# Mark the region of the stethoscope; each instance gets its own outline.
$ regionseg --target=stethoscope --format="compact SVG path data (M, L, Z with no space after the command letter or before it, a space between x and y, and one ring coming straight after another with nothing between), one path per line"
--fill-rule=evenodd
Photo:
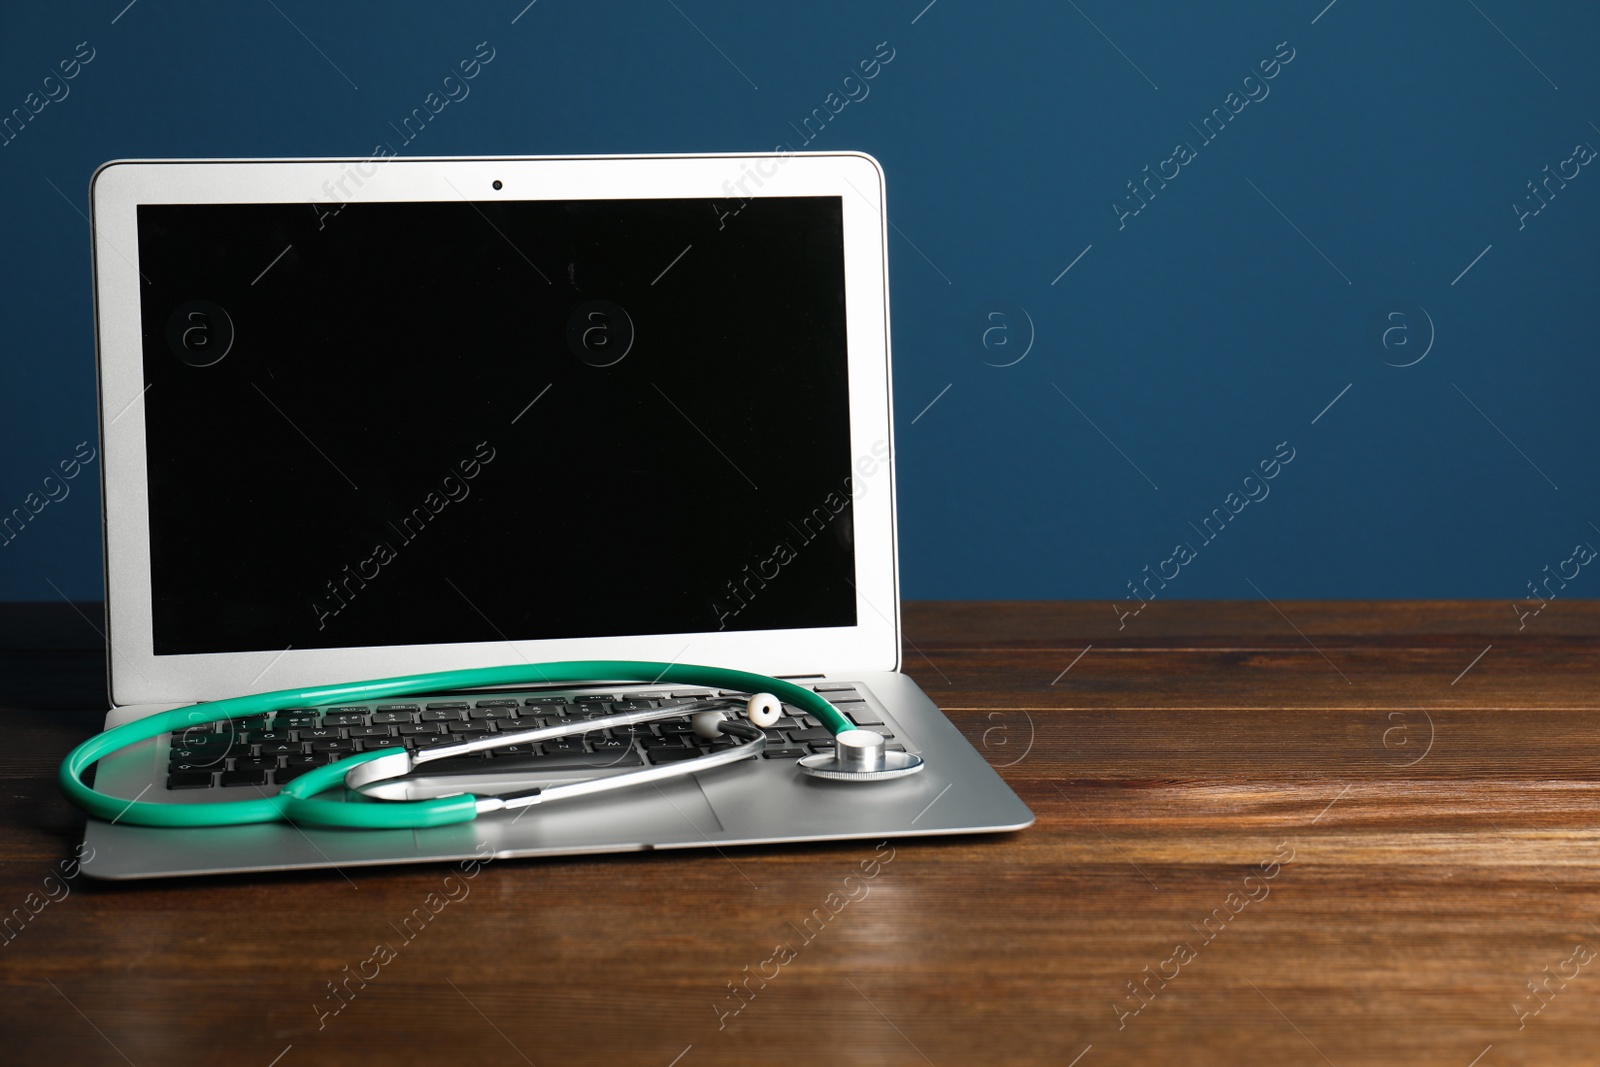
M58 779L69 801L95 817L123 824L160 827L218 827L284 820L302 826L387 829L424 828L470 821L483 813L515 809L693 774L759 755L786 702L817 718L833 735L834 749L800 758L801 772L826 780L860 782L891 780L921 771L924 761L915 754L887 748L882 733L857 727L821 695L793 683L744 671L695 665L629 661L570 661L457 670L240 696L162 712L104 731L73 749L60 766ZM626 712L418 750L378 749L354 754L296 776L272 796L236 801L173 804L117 798L94 790L81 779L89 766L119 750L161 735L235 718L303 707L452 690L548 683L595 685L609 682L680 683L745 693L743 722L726 716L741 703L726 699ZM706 755L630 772L493 795L458 794L423 800L385 800L384 785L440 759L686 715L700 738L734 737L742 742ZM347 791L334 800L319 796L342 784Z

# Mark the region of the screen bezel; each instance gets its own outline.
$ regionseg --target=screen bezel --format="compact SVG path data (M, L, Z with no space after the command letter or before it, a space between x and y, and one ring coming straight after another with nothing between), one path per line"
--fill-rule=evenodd
M217 699L230 695L427 671L570 659L629 659L707 663L782 676L899 669L899 610L895 526L891 392L882 168L871 157L857 152L675 156L155 161L123 160L102 165L91 182L110 692L113 705ZM716 198L837 195L842 201L855 536L856 626L591 638L165 655L154 654L137 212L140 204L401 202L461 200Z

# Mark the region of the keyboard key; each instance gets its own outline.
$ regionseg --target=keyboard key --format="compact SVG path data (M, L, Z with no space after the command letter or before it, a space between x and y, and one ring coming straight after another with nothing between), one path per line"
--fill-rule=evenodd
M260 769L238 771L226 771L221 774L221 785L225 787L232 786L266 785L266 770Z
M170 773L167 782L167 789L172 790L202 788L208 788L212 786L212 776L210 772L186 771Z
M172 749L180 748L192 751L227 749L236 744L236 740L232 735L196 732L186 732L172 736Z
M201 765L214 765L219 769L225 759L232 755L252 755L249 745L240 745L230 749L219 748L205 749L173 749L169 754L169 763L185 762Z
M225 759L221 757L208 757L197 759L174 759L169 764L169 773L179 775L188 773L203 772L209 775L210 771L219 771L225 769L226 763Z
M562 753L539 755L498 756L487 761L467 762L472 756L464 759L452 757L421 765L413 776L424 777L433 775L478 774L536 773L554 771L639 767L644 766L644 760L639 752L631 751L615 753Z
M386 705L379 705L375 710L381 713L405 713L416 712L421 709L415 704L390 704Z
M362 739L361 744L362 751L368 751L376 749L389 749L404 748L407 740L406 738L385 736Z
M697 758L703 754L696 749L692 748L673 749L669 748L648 749L648 755L652 763L659 764Z
M825 694L828 700L850 699L844 695L835 696L835 694L854 694L858 700L859 696L854 685L850 683L827 682L816 684L811 687L816 693Z
M449 732L459 738L467 738L488 735L491 731L489 726L480 723L452 722L448 724Z
M360 726L366 723L366 714L353 712L330 712L323 717L324 727Z
M631 741L619 738L601 738L594 740L591 744L592 750L597 753L616 753L628 751L632 747Z
M483 720L500 719L509 720L514 718L513 708L499 705L485 707L481 705L470 712L471 720Z
M302 741L312 741L332 739L336 739L342 736L342 731L335 727L300 728L296 733L297 738Z
M629 699L611 703L612 712L627 712L649 710L656 706L654 701L646 699Z
M568 702L568 698L564 696L546 695L526 698L523 703L529 706L558 705L564 704Z
M359 726L349 727L346 732L348 737L354 739L375 738L391 736L391 729L386 725L377 725L373 726Z
M879 725L883 723L881 716L864 703L842 703L835 706L854 723L859 726Z
M354 705L350 706L338 706L327 708L327 714L336 714L343 713L364 715L368 712L369 708L359 705Z
M356 749L356 742L348 740L318 740L311 743L312 753L335 753L346 754L353 753Z
M398 725L413 724L416 718L414 712L404 711L377 711L372 714L371 721L375 726L382 725Z
M668 720L658 723L658 729L661 736L667 736L677 734L692 734L694 729L691 723L681 720Z
M291 715L280 712L275 718L273 724L273 730L282 730L302 728L314 728L320 726L321 718L315 715L305 715L301 714Z
M482 752L462 755L446 757L423 764L413 770L415 775L437 775L484 774L490 771L488 758Z
M475 706L478 708L501 707L509 707L513 708L517 706L517 701L514 699L491 699L477 701Z
M585 747L580 739L570 738L559 738L543 742L543 749L545 753L556 754L581 753L585 751Z
M419 749L442 746L461 743L461 739L446 735L436 734L432 735L426 734L420 734L404 739L410 742L412 747Z
M833 736L832 732L823 727L798 730L792 730L787 731L789 739L794 742L808 742L825 741L831 743Z
M296 741L274 741L263 743L257 746L261 756L273 756L287 754L298 754L303 752L303 745Z
M633 749L628 752L554 752L543 755L516 755L493 758L484 769L494 774L538 773L538 771L597 771L615 766L645 766L645 758ZM427 774L430 764L421 767L421 774ZM450 763L449 759L439 763Z
M420 718L422 722L435 722L458 721L465 719L465 710L429 710L421 713Z
M802 757L811 754L807 748L783 747L775 748L769 747L764 750L763 755L769 759L786 759Z
M584 694L571 699L575 702L580 704L609 703L617 699L615 694Z
M470 706L465 702L437 702L427 704L425 708L429 711L454 710L466 710Z
M409 723L398 726L398 733L403 736L439 735L444 732L443 727L436 723Z
M240 757L235 759L233 769L240 770L273 769L277 767L278 761L276 756L261 756L259 757Z
M664 738L644 737L639 739L642 746L646 751L652 751L664 749L677 749L686 747L681 736L672 736Z

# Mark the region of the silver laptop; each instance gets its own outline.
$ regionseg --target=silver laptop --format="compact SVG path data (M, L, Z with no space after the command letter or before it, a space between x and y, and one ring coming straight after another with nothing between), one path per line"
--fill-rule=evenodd
M232 695L436 670L570 659L630 659L740 667L807 684L927 763L924 772L893 781L841 785L800 774L797 759L826 744L826 731L789 708L758 758L635 789L434 829L362 831L263 825L224 829L150 829L89 820L85 871L108 878L527 856L1016 830L1033 815L900 668L883 172L869 156L845 153L650 157L155 161L109 162L92 181L112 727L169 708ZM238 725L221 751L154 739L101 763L96 788L118 796L178 804L255 797L342 753L458 732L477 735L580 709L690 699L706 690L595 681L592 686L460 692L289 711ZM634 735L489 754L405 781L405 797L501 792L650 766L662 749L695 743L669 721Z

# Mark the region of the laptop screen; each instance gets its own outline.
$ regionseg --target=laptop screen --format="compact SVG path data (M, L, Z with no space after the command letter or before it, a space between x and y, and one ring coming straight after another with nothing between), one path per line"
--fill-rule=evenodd
M160 655L855 626L842 207L838 197L765 197L743 202L693 199L309 204L141 205L138 212L154 651Z

